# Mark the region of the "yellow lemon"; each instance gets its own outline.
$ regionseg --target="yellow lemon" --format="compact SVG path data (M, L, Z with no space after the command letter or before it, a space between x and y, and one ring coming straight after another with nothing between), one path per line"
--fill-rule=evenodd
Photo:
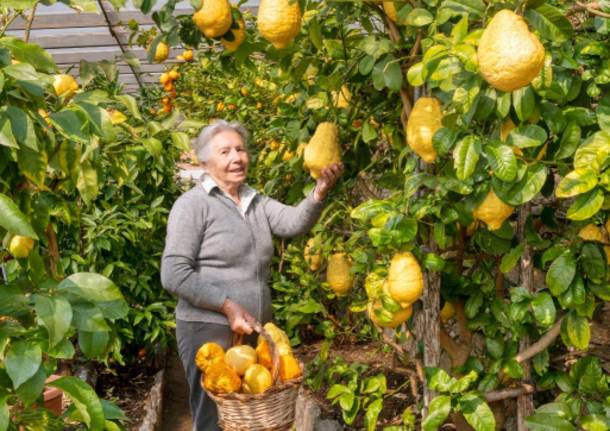
M513 213L514 209L513 207L508 205L498 198L494 191L490 190L483 202L473 211L474 218L485 222L489 230L496 230L500 228L505 220Z
M250 365L257 363L257 358L255 349L248 345L239 345L231 348L224 354L224 362L237 372L238 375L242 376Z
M67 74L58 74L53 76L53 87L55 92L57 96L62 96L67 99L73 96L74 93L78 90L79 86L75 79L71 76Z
M402 252L394 255L392 259L388 273L387 288L389 295L404 308L410 305L418 300L423 292L424 286L423 276L420 265L414 255L410 252Z
M406 130L406 138L408 146L427 163L432 163L436 160L437 154L432 143L432 139L435 132L442 127L442 115L440 102L435 98L422 97L417 100L408 119Z
M200 31L208 38L216 38L225 34L229 29L232 23L231 6L227 0L204 0L201 8L193 15L192 20Z
M32 250L34 246L34 240L28 237L16 235L11 239L9 246L9 252L16 258L27 258Z
M270 42L275 48L280 49L286 48L294 38L300 31L301 21L301 12L299 2L295 0L261 0L259 5L258 14L258 28L263 38Z
M272 386L273 382L271 372L267 368L260 364L252 364L245 371L242 386L243 393L255 394L259 394L264 392Z
M352 262L345 253L337 253L330 256L327 269L327 281L331 289L338 295L345 295L352 289L353 283L353 275L351 271Z

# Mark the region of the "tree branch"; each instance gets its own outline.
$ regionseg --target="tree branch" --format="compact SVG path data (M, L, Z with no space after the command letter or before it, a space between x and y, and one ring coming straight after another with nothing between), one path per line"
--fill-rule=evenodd
M576 3L579 7L584 9L588 11L589 13L605 18L610 18L610 14L602 12L597 9L599 7L598 3L584 3L577 1L576 2Z
M515 356L515 360L520 363L528 360L548 347L557 337L560 333L563 317L560 317L555 323L551 329L536 342L532 344L522 351Z
M38 0L37 2L35 2L33 6L30 14L27 19L24 37L24 41L28 44L30 36L31 29L35 15L38 4Z
M528 384L523 384L519 387L515 388L510 388L488 392L483 394L483 395L488 403L495 402L511 398L515 398L523 395L530 394L536 392L535 386Z

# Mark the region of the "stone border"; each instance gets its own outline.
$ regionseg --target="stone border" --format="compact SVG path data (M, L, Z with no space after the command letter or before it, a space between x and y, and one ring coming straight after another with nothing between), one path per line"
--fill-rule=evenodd
M144 406L145 414L143 419L137 431L157 431L160 427L162 423L163 401L163 394L165 382L165 367L164 367L154 375L154 382Z

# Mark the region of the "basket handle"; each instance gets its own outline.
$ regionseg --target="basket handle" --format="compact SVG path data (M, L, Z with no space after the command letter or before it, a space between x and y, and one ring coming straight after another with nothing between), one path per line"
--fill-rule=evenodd
M250 322L250 323L255 332L259 334L264 338L268 345L271 351L272 357L272 378L274 385L278 383L280 363L279 352L274 342L271 337L261 324L261 323L255 320L256 321ZM232 346L234 346L243 344L244 334L239 334L234 332L232 338Z

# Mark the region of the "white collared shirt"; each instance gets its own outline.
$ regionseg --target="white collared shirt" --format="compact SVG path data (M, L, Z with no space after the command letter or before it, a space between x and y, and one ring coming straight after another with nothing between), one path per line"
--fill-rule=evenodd
M236 204L242 216L244 217L257 192L246 184L242 184L239 191L240 201L239 205ZM203 174L202 185L205 190L208 194L215 188L217 188L226 196L230 198L218 185L212 177L208 174ZM231 201L234 202L232 198L231 197Z

